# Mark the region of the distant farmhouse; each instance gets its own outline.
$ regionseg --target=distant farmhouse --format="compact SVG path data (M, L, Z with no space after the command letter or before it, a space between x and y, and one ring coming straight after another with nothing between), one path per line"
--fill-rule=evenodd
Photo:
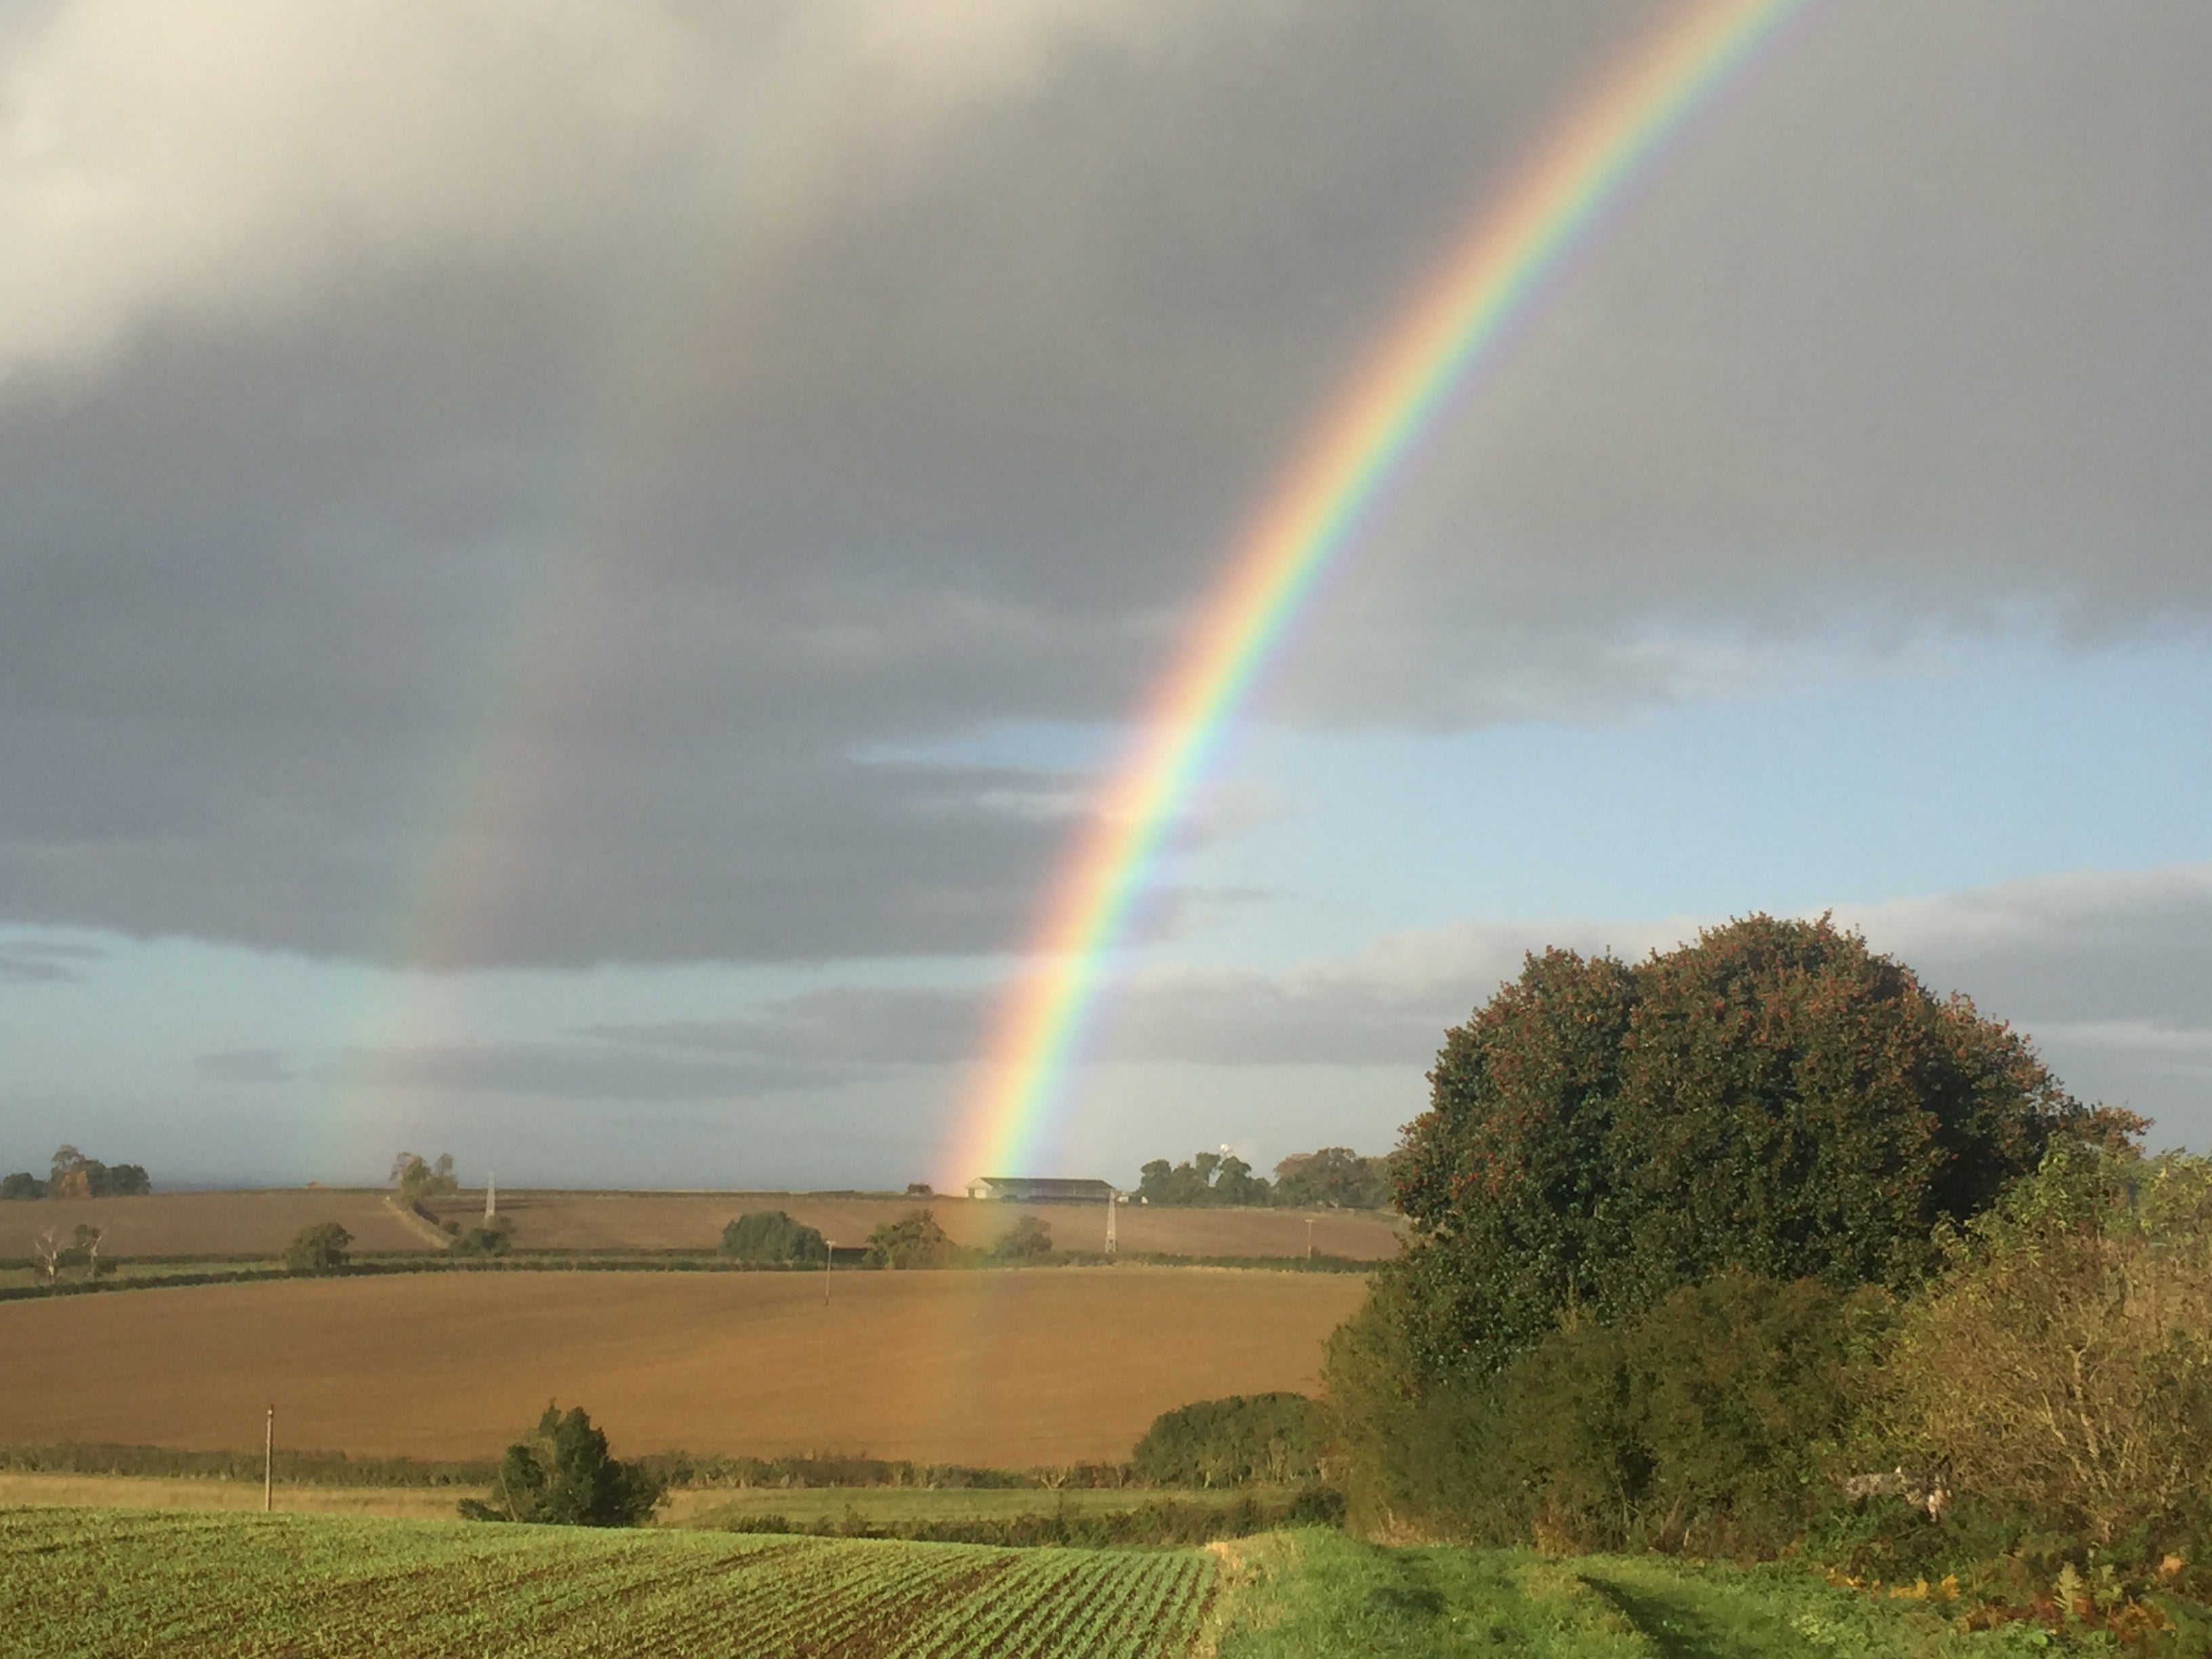
M1030 1204L1103 1204L1119 1195L1110 1182L1103 1180L1001 1176L981 1176L969 1182L966 1192L969 1199Z

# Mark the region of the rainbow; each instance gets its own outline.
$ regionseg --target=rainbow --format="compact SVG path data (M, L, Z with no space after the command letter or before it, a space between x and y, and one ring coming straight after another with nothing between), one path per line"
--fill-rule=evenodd
M960 1182L980 1173L1033 1173L1063 1112L1073 1063L1134 903L1148 889L1168 831L1243 705L1323 576L1352 544L1365 517L1406 468L1421 438L1499 354L1515 323L1533 309L1549 278L1680 129L1810 0L1696 0L1577 106L1504 195L1486 207L1374 353L1266 500L1236 548L1190 638L1158 683L1090 828L1066 861L1026 953L1031 964L1006 995L948 1172Z

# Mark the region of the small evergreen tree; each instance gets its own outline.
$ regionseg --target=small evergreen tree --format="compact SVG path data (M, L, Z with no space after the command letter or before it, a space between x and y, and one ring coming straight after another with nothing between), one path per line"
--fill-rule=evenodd
M663 1484L647 1470L612 1458L605 1434L593 1425L581 1407L563 1413L550 1401L532 1435L507 1449L487 1500L463 1499L459 1506L463 1517L477 1520L605 1527L636 1526L647 1521L663 1497Z

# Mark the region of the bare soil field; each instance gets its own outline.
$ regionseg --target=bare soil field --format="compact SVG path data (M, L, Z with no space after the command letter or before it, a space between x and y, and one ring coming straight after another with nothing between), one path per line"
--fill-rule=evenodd
M921 1206L929 1207L949 1234L962 1244L988 1245L1025 1212L1045 1219L1059 1248L1088 1251L1103 1248L1103 1206L1018 1206L955 1198L854 1197L777 1193L639 1193L518 1190L499 1194L498 1209L514 1220L519 1249L711 1250L727 1221L748 1209L781 1208L841 1244L859 1246L873 1229ZM27 1255L33 1235L49 1226L65 1236L81 1221L103 1228L105 1253L119 1256L275 1255L305 1225L335 1219L354 1234L356 1250L380 1255L427 1248L388 1210L380 1190L314 1188L161 1194L131 1199L20 1201L0 1206L0 1258ZM1308 1249L1307 1211L1158 1208L1132 1204L1121 1209L1118 1242L1121 1250L1197 1255L1300 1255ZM1319 1253L1373 1261L1395 1254L1400 1243L1389 1218L1371 1212L1315 1212L1312 1245ZM460 1220L481 1216L483 1195L477 1192L437 1202L435 1212Z
M82 1441L221 1450L258 1444L265 1405L275 1403L281 1443L299 1448L432 1458L489 1457L534 1419L550 1397L586 1407L622 1454L665 1449L765 1456L833 1452L1008 1468L1121 1459L1158 1412L1227 1393L1316 1389L1322 1340L1364 1293L1358 1276L1125 1267L980 1272L714 1274L513 1273L209 1285L0 1304L0 1423L16 1444Z
M382 1189L301 1188L158 1194L129 1198L15 1200L0 1204L0 1258L27 1255L33 1236L50 1227L64 1238L82 1222L101 1228L103 1254L113 1256L274 1256L303 1228L323 1221L337 1220L354 1236L356 1249L378 1253L423 1248L386 1206Z

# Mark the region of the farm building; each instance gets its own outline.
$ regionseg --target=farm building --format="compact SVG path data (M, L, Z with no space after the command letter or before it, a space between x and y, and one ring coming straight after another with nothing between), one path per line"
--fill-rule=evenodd
M1085 1179L996 1176L980 1176L968 1183L967 1193L969 1199L1033 1204L1042 1203L1102 1204L1118 1194L1110 1183L1103 1180Z

